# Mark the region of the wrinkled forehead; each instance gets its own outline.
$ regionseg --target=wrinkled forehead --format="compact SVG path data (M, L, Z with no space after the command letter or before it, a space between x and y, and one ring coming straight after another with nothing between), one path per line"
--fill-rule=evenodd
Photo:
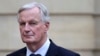
M21 13L24 11L28 11L32 10L32 12L36 11L34 12L39 13L40 12L40 8L35 6L35 7L30 8L26 8L20 9L18 13L20 14Z
M34 8L23 10L23 11L19 13L19 17L26 16L26 17L29 16L33 15L34 16L42 14L41 13L39 8L38 7L34 7Z
M23 11L19 13L19 19L41 19L41 15L40 11L38 7L33 7L35 8L28 9Z

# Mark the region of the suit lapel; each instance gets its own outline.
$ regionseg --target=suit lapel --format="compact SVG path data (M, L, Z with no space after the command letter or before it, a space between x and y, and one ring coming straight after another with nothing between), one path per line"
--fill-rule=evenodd
M50 41L50 45L48 50L46 56L58 56L58 52L57 54L58 50L57 52L58 48L52 41L51 39ZM19 56L26 56L26 47L22 48L24 49L21 49L18 55Z
M46 56L57 56L57 47L52 41L51 39L50 41L50 45L47 53Z
M26 56L26 47L25 47L21 50L20 51L18 56Z

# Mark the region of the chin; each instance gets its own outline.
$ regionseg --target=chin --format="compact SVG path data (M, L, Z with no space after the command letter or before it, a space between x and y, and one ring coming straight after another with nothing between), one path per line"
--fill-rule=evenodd
M26 40L23 40L24 43L34 43L36 41L32 40L28 40L30 39Z
M32 41L22 41L25 43L32 43Z

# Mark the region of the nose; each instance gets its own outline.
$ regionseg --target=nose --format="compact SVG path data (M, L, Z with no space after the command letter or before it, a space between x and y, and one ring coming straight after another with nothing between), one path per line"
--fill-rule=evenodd
M24 28L25 33L31 32L30 31L30 27L27 23Z

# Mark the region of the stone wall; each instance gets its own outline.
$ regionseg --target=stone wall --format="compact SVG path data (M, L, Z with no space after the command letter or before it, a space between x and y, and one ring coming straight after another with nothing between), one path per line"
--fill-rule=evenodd
M99 0L50 0L42 1L36 0L36 1L44 3L47 7L50 12L51 23L49 32L49 36L56 44L68 49L70 49L77 52L81 54L81 56L100 56L100 43L99 45L100 39L100 26L99 24L100 20L100 16L99 12L100 12L99 4ZM21 0L23 1L17 0L11 0L7 1L3 0L3 1L0 0L0 31L0 56L4 56L9 53L14 51L25 46L25 44L23 44L20 38L19 28L18 26L17 19L17 15L16 13L19 7L26 3L33 1L34 0L27 0L29 1Z

